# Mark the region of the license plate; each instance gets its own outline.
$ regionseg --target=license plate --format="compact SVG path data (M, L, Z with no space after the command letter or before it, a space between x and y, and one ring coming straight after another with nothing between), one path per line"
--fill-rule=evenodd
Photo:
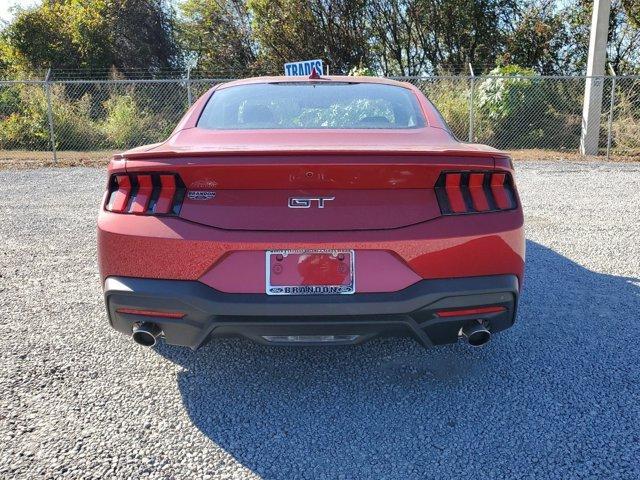
M353 294L355 290L355 274L354 263L355 255L353 250L272 250L266 252L266 294L271 295L308 295Z

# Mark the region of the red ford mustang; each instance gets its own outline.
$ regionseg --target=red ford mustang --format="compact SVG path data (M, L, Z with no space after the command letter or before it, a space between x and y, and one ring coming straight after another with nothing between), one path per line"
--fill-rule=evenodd
M112 326L144 345L154 345L160 336L168 343L196 348L216 336L239 335L267 344L355 344L379 335L411 335L426 346L466 340L473 345L485 344L493 333L509 328L514 322L524 267L523 215L514 181L510 157L487 146L459 143L434 107L414 85L381 79L331 76L320 78L278 77L254 78L223 84L211 89L191 107L166 142L136 148L114 157L109 166L109 178L98 221L99 261L108 315Z

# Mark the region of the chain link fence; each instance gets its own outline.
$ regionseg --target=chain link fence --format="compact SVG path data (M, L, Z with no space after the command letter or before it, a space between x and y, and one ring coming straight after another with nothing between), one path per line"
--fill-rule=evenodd
M16 155L58 158L73 157L107 158L114 152L144 144L162 141L167 137L190 104L211 87L230 79L147 79L143 80L104 80L0 81L0 155L5 159ZM575 155L579 149L582 125L582 108L586 77L447 76L443 77L401 77L395 79L409 82L419 87L439 109L459 140L483 143L505 150L536 155L532 150ZM597 77L603 86L598 155L631 157L640 155L640 77Z

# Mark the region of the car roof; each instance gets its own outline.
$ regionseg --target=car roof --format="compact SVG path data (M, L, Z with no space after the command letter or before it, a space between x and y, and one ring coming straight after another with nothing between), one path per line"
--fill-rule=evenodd
M411 84L406 82L402 82L386 78L362 76L332 76L322 76L319 78L311 78L304 76L264 76L241 79L232 81L219 85L217 89L221 89L241 85L265 83L314 83L327 82L360 83L365 83L389 85L410 89L416 88Z

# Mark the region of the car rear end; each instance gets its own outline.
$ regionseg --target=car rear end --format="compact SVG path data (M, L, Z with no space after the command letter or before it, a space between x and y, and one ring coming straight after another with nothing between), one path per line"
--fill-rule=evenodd
M514 323L524 264L523 219L509 158L495 150L457 144L445 130L427 127L408 131L375 130L289 131L261 130L219 131L183 126L174 144L131 151L113 160L98 223L99 260L108 314L112 327L149 345L162 336L167 343L195 348L216 336L240 335L266 344L353 344L381 335L410 335L426 346L455 342L461 337L478 344ZM438 139L436 148L421 141L427 134Z

